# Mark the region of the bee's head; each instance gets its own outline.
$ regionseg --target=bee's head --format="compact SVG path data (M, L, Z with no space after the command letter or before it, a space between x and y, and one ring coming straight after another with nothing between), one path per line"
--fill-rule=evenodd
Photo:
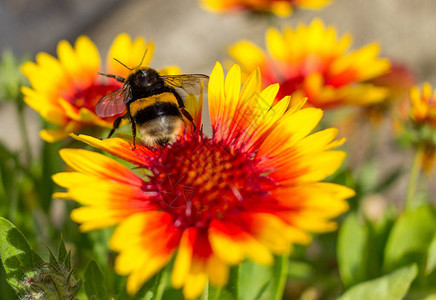
M128 82L132 87L143 88L148 88L152 87L154 88L158 88L164 85L164 82L159 74L156 70L149 68L139 68L137 69L132 71L132 74L127 78Z

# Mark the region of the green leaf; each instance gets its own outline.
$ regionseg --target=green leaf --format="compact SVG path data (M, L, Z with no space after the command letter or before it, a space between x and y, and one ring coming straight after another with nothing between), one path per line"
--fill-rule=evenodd
M436 288L432 287L428 288L427 288L419 290L410 290L407 296L407 300L436 300Z
M426 286L425 290L428 291L429 288L433 288L433 292L435 296L435 300L436 298L436 236L431 243L429 247L427 260L424 273L425 279L423 283L425 284L420 287L424 289L424 285Z
M234 266L230 268L229 274L229 278L227 284L222 288L216 288L210 284L209 285L209 300L234 300L238 299L238 289L240 269L240 265L236 266Z
M169 288L164 291L163 296L161 299L181 300L184 300L183 293L182 295L182 290L178 289L178 290L170 288ZM146 298L141 298L141 300L145 299ZM208 299L212 299L214 298L210 298Z
M27 241L20 231L8 220L0 217L0 255L8 278L8 282L14 289L18 291L22 289L22 285L20 283L26 275L26 273L32 270L34 266L32 251Z
M7 283L7 279L6 274L0 260L0 287L1 295L2 299L8 299L12 300L13 299L17 299L17 295L14 289Z
M94 260L91 260L86 269L84 276L84 286L85 292L89 300L94 299L100 299L104 300L109 298L107 293L107 289L102 271Z
M230 292L229 290L222 288L215 288L213 285L209 284L209 288L208 299L211 300L236 300L236 299L235 295Z
M38 253L36 253L32 248L32 254L34 265L37 264L43 264L44 262L43 260Z
M49 262L55 269L59 271L61 268L61 267L57 259L50 248L47 245L46 248L48 250L49 254Z
M366 268L367 272L365 280L376 278L384 274L382 270L384 258L384 253L388 238L394 224L397 219L397 215L392 209L388 208L384 212L380 219L373 220L367 219L366 222L368 230L367 247L367 263Z
M413 262L417 262L420 270L424 273L429 247L435 236L436 230L436 214L435 209L429 206L422 206L413 210L405 211L401 217L397 221L394 225L388 239L385 253L384 270L389 271Z
M338 300L353 300L360 299L383 300L398 300L403 299L407 292L411 283L417 275L417 266L414 264L402 268L380 278L358 284L345 292Z
M366 269L367 261L366 250L368 234L367 228L359 219L356 213L349 213L339 231L338 242L338 248L337 252L340 276L345 286L347 287L363 281L366 279Z
M67 270L71 270L71 250L70 250L65 257L64 261L64 265Z
M436 267L436 236L435 236L430 244L428 252L428 257L426 267L426 274L428 274L434 271Z
M182 295L181 290L176 290L171 288L170 283L170 276L172 268L172 262L165 267L158 273L148 280L134 297L133 300L153 300L172 299L176 300L178 299L182 300L184 299Z
M38 184L38 194L41 204L43 210L48 213L52 200L52 195L54 190L55 184L51 179L51 175L57 172L60 168L60 156L58 155L59 145L58 143L51 143L43 142L41 151L42 167L42 172L39 178L40 182ZM46 121L43 122L46 123ZM43 127L46 128L46 126Z
M63 238L62 234L60 237L60 240L58 248L57 259L59 263L64 263L65 261L66 255L67 257L67 252Z
M238 286L238 299L247 300L263 300L261 299L270 300L278 300L282 299L284 285L288 271L287 267L288 261L288 256L283 256L281 257L276 257L274 263L271 267L267 267L259 265L250 261L246 261L241 265Z

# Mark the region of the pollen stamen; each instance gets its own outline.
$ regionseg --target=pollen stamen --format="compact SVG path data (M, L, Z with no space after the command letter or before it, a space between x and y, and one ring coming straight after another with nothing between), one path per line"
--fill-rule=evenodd
M240 152L231 151L221 143L202 136L188 140L183 139L162 150L156 160L151 169L154 175L151 179L154 187L161 191L158 200L158 204L164 210L171 213L174 217L174 225L178 227L205 226L214 218L223 219L228 212L242 211L252 203L259 203L268 197L263 186L271 180L259 170L253 156Z

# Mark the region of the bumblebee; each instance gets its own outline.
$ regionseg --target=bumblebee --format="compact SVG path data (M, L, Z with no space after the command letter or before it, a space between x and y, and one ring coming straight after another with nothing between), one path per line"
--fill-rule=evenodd
M199 95L201 90L201 82L206 90L209 76L201 74L161 75L153 68L139 66L132 69L127 66L116 60L131 71L126 78L110 74L106 74L100 73L100 75L115 79L124 84L121 88L101 98L96 106L96 114L101 117L109 117L123 114L114 120L113 127L108 136L111 137L120 124L123 119L128 119L131 123L133 139L133 145L136 149L136 130L138 129L144 144L151 147L158 145L163 145L174 142L183 128L184 122L183 116L192 123L195 132L196 126L191 115L185 110L184 99L187 94Z

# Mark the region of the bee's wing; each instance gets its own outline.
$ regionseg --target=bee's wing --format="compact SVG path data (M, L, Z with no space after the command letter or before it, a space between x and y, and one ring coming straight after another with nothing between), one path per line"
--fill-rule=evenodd
M181 89L186 95L181 96L185 96L188 94L194 94L197 98L200 94L202 81L203 83L203 94L206 94L208 90L208 86L209 76L201 74L183 74L181 75L166 75L162 76L166 84L174 88L175 88L179 93Z
M98 102L96 106L96 114L100 117L109 117L117 115L122 113L126 108L125 100L126 96L125 88L121 88L112 92L101 98Z

